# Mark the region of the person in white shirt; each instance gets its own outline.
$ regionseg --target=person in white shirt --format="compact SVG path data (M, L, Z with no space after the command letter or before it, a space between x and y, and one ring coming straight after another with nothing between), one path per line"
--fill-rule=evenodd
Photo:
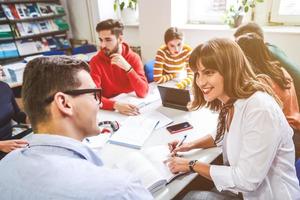
M220 112L216 134L212 134L198 140L183 144L178 147L178 141L170 142L169 146L173 156L166 161L170 169L173 173L193 171L209 179L215 184L216 190L207 192L199 191L192 191L187 194L184 199L241 199L241 195L245 199L265 200L284 199L300 199L300 193L299 182L297 178L294 165L295 161L294 145L292 140L293 132L286 119L280 107L280 102L269 86L263 83L254 73L248 61L240 48L234 41L227 39L214 39L200 45L192 52L189 62L191 69L195 72L193 90L195 99L191 104L191 109L197 109L206 106L212 110ZM222 145L224 165L209 165L196 160L190 160L175 156L177 152L182 152L198 148L208 148Z

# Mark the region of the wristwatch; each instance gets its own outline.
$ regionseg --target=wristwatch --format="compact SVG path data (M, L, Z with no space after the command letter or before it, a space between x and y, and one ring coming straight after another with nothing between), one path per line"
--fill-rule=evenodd
M191 160L189 163L189 168L191 172L195 172L194 167L196 163L198 160Z

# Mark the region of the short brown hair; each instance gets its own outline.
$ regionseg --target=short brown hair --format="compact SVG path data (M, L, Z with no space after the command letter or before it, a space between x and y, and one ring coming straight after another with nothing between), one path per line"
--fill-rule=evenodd
M235 36L236 38L247 33L256 33L258 35L264 40L264 36L262 28L257 24L253 22L249 22L249 23L244 24L238 27L236 30L234 34L234 38Z
M110 30L112 34L113 34L117 37L120 37L118 36L123 35L124 25L119 21L111 19L107 19L107 20L102 21L98 23L96 27L96 31L99 32L105 30Z
M240 99L247 98L257 91L263 91L268 93L276 99L280 103L270 87L259 79L256 76L251 67L251 66L240 47L233 40L218 38L220 39L213 39L196 47L191 54L189 61L189 64L192 70L195 72L193 86L194 97L194 101L190 105L192 109L196 109L200 107L206 106L213 110L220 110L222 103L220 100L216 99L211 102L207 102L204 98L203 94L199 88L196 83L198 73L197 73L200 61L205 68L212 69L218 71L224 79L224 89L226 94L231 98L236 99Z
M89 72L89 66L86 62L68 57L64 56L54 56L46 57L42 57L36 58L29 62L26 66L23 77L22 93L22 97L24 102L24 107L27 114L34 130L36 130L37 125L39 122L43 122L49 118L49 113L47 109L48 105L45 101L48 97L60 91L64 91L73 89L79 87L81 83L77 78L76 74L82 70Z
M183 38L183 34L178 28L174 27L171 27L167 29L164 35L164 40L166 45L169 41L170 41L174 39L178 39L182 40Z

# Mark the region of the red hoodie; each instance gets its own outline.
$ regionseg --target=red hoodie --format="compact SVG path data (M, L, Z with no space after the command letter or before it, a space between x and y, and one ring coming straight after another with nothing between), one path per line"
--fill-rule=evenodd
M92 78L97 86L102 88L102 97L103 109L112 110L114 105L115 101L108 99L123 93L128 93L134 91L138 97L145 97L148 92L148 84L145 75L142 63L140 57L129 48L128 44L124 43L122 45L122 55L128 63L132 66L133 70L127 73L119 67L111 64L111 59L107 56L101 51L91 59L90 63L91 70L91 74Z

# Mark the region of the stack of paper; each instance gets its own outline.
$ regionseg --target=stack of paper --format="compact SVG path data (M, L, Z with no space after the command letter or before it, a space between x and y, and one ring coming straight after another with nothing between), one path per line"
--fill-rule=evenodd
M148 93L148 94L145 98L141 98L137 97L135 93L127 93L129 94L123 93L121 94L116 97L113 98L115 101L132 104L140 108L150 104L160 99L160 97L159 93L157 89L155 89Z

